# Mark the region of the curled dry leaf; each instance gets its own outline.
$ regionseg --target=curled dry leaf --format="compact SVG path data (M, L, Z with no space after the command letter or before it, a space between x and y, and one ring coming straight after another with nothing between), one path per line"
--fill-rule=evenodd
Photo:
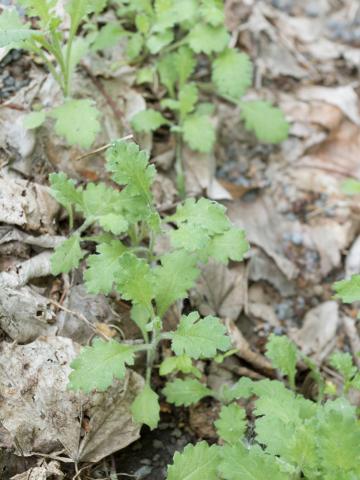
M31 456L35 453L47 454L62 450L74 461L96 462L115 451L125 447L139 437L140 426L133 423L130 411L130 405L144 385L143 378L133 371L128 371L123 381L116 381L106 392L93 394L86 396L66 390L70 371L70 364L79 351L79 346L70 340L62 337L42 337L27 345L19 345L2 343L0 354L0 364L7 367L0 368L0 393L3 400L0 420L13 442L13 446L17 455ZM86 429L82 422L86 417Z

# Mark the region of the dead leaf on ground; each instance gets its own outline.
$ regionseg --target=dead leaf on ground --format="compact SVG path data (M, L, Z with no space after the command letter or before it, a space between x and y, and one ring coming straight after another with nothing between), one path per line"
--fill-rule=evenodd
M304 318L302 328L296 332L292 332L292 337L299 346L304 354L312 357L317 363L321 363L332 349L336 341L336 334L339 323L339 307L337 302L333 301L327 301L308 311Z
M192 292L191 300L193 305L197 307L202 315L217 315L223 318L228 318L235 321L239 316L245 305L247 300L247 267L243 264L230 268L224 265L211 261L202 267L202 273L197 284L196 290Z
M59 309L57 316L57 323L58 335L69 338L81 344L86 344L96 331L98 324L111 323L117 323L119 319L110 304L110 302L105 295L94 295L87 293L85 286L80 284L72 287L63 304L67 311Z
M60 480L64 478L64 473L61 472L59 463L56 461L51 461L48 463L42 459L39 466L33 467L26 471L20 474L14 476L9 480Z
M51 196L47 187L20 179L9 178L8 176L4 178L0 178L0 221L7 224L20 226L26 230L36 231L40 233L52 233L54 230L54 220L60 209L59 205Z
M251 203L239 200L228 205L228 215L235 225L243 228L246 232L249 242L254 244L263 249L266 254L271 257L282 272L289 280L296 277L298 270L294 263L287 259L282 245L283 241L283 236L288 228L288 222L277 211L269 195L264 194Z
M67 390L68 376L71 370L69 365L79 351L79 346L69 339L61 337L42 337L27 345L18 345L2 342L0 356L0 391L3 401L0 410L0 419L12 441L17 455L30 456L37 453L48 454L65 449L66 454L75 462L96 462L139 438L140 425L134 424L130 411L130 406L136 395L142 389L144 382L141 376L129 369L123 381L116 381L105 393L95 393L87 396ZM86 432L82 431L81 418L86 418L87 422Z
M185 174L187 196L195 196L206 192L208 197L214 200L227 200L231 199L231 194L215 179L215 160L213 154L206 154L193 151L187 148L183 148L183 159Z

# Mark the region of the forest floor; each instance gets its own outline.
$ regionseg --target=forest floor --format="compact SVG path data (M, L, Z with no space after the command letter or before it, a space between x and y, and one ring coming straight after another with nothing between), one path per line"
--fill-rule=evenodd
M213 313L231 323L238 353L220 364L207 364L205 371L210 386L234 382L243 375L256 379L277 375L267 369L263 350L270 332L285 333L336 382L338 378L326 361L335 348L353 353L360 368L360 341L355 308L341 305L333 297L332 283L360 271L360 212L358 197L342 194L341 183L350 177L360 180L360 7L355 0L226 0L226 21L234 43L250 55L255 65L255 81L249 99L266 98L283 109L291 126L288 140L277 146L261 144L241 126L237 109L218 99L218 139L214 154L187 153L185 161L187 195L204 195L225 204L232 222L246 231L252 249L245 263L206 267L196 290L187 301L203 314ZM14 456L11 435L0 426L0 443L5 447L0 455L0 477L5 480L17 475L15 480L76 478L74 466L67 453L77 448L80 413L75 414L66 396L62 360L75 349L90 342L97 328L120 327L126 339L138 334L130 324L128 308L116 298L85 293L81 267L75 274L56 277L49 275L49 253L69 233L65 216L48 193L48 175L61 170L81 183L106 179L103 154L80 157L84 151L66 144L45 127L26 131L21 120L35 102L50 106L56 103L60 94L42 64L23 52L14 50L5 55L0 48L0 271L2 290L0 294L0 409L16 409L18 416L14 431L18 434L30 428L44 432L29 457ZM105 435L88 439L88 448L102 460L89 465L79 464L79 479L166 479L166 467L175 451L200 438L217 441L213 423L218 409L215 401L205 401L190 409L176 409L161 399L162 420L155 432L143 427L140 439L134 431L118 430L118 411L112 411ZM134 69L109 69L120 53L114 48L102 57L94 54L84 58L76 76L76 87L83 96L93 97L103 114L103 128L94 149L131 132L129 118L144 107L150 93L134 84ZM160 130L158 134L135 137L142 147L150 149L158 171L155 194L158 207L165 211L178 201L173 179L174 147L168 136ZM42 417L28 399L32 394L41 405L52 391L52 409ZM296 381L301 392L310 397L312 386L305 372ZM7 389L21 389L16 403L2 402ZM106 405L96 398L92 407L101 422ZM56 425L61 425L64 451L57 450ZM25 476L33 466L38 466L38 477ZM86 431L86 411L82 418L81 431ZM23 373L30 367L33 384L29 386L29 376ZM176 322L175 313L168 316L168 323ZM154 379L160 392L162 379ZM143 373L141 361L136 369ZM36 377L41 367L42 379Z

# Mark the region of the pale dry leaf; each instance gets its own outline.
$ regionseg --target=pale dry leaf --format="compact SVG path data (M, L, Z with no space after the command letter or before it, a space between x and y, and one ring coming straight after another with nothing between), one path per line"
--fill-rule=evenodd
M308 311L304 318L302 328L296 332L292 333L293 338L301 349L304 354L309 355L317 362L321 362L328 354L333 347L334 342L336 339L336 332L339 325L339 307L337 301L327 301Z
M62 480L64 477L64 473L60 470L60 466L59 462L55 461L50 461L48 464L45 460L41 460L39 466L33 467L26 471L17 475L13 476L10 480Z
M353 243L350 248L347 254L345 262L345 278L351 278L351 276L360 272L360 236L358 236Z
M11 288L3 285L0 289L0 328L14 341L20 343L25 343L33 341L40 336L55 335L58 329L55 323L55 315L48 299L29 286Z
M57 320L58 334L65 337L71 338L72 340L85 345L93 335L98 323L113 323L119 321L111 306L109 299L104 295L94 295L87 292L85 286L81 284L73 286L70 290L68 295L65 299L63 304L67 311L59 309L57 315Z
M130 408L131 403L144 385L143 378L133 371L128 371L124 381L116 381L106 392L87 395L67 391L68 376L71 370L69 365L79 351L79 345L64 337L42 337L28 345L16 345L3 342L0 354L0 394L4 400L1 411L1 422L14 440L14 448L18 455L32 456L34 452L47 454L65 449L69 457L74 461L96 462L131 443L139 437L140 426L133 423ZM81 419L85 414L87 418L85 434L81 434L82 428Z
M0 222L19 226L27 230L37 231L41 233L52 233L54 229L54 219L60 210L59 204L52 198L47 187L20 179L7 178L0 178Z
M192 293L191 299L194 306L199 309L202 315L216 315L222 318L229 318L234 321L238 318L246 303L247 291L247 270L244 264L238 265L231 269L225 265L211 261L201 269L202 272L197 283L196 291Z
M274 204L269 195L262 195L251 203L246 202L239 200L228 205L228 215L235 225L245 230L250 244L254 244L263 249L266 254L273 259L277 266L288 279L294 279L299 269L287 258L282 246L283 234L287 231L288 227L286 219L277 212Z
M307 101L314 101L314 100L326 102L339 108L343 113L346 116L354 123L360 127L360 114L358 104L359 100L354 88L350 85L345 86L331 87L315 86L301 87L297 92L297 96L301 99Z

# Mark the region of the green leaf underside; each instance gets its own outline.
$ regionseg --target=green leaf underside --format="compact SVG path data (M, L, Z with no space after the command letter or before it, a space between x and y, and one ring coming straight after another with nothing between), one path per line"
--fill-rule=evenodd
M120 267L116 272L116 286L123 299L132 301L135 304L141 305L151 311L151 301L154 296L153 286L154 284L154 277L149 265L143 260L130 253L124 253L120 258L119 263Z
M155 299L158 311L158 315L162 317L173 303L186 297L188 289L192 288L200 273L199 269L196 266L197 262L195 258L190 255L186 252L180 250L161 256L161 266L156 267L154 270Z
M210 446L205 442L200 442L195 445L187 445L184 449L182 453L176 452L173 460L173 464L168 467L167 480L217 480L218 478L217 469L219 461L219 447L215 446Z
M144 389L138 394L131 406L131 412L135 421L138 423L145 424L152 429L156 428L160 419L160 407L159 403L158 396L148 385L145 385Z
M242 440L245 434L247 426L246 415L245 410L235 403L227 406L222 406L220 413L219 419L215 422L215 426L217 430L218 435L224 440L229 443L235 444Z
M188 406L192 404L196 403L205 397L211 395L211 391L205 385L201 383L197 380L188 378L184 380L180 379L177 379L171 382L167 382L166 387L162 390L168 402L173 403L177 406L182 406L180 405Z
M120 141L114 143L112 147L108 149L106 156L107 160L107 170L112 173L112 178L120 185L127 185L126 192L132 196L138 196L147 202L151 202L152 196L150 189L155 177L155 167L149 164L149 156L144 150L140 151L139 146L133 143L128 143Z
M224 26L212 27L214 26L199 23L192 29L189 35L188 39L189 45L194 52L198 54L200 53L204 53L208 55L214 52L221 52L227 45L229 41L229 35L226 30Z
M211 152L213 148L215 141L215 129L209 117L205 115L194 114L187 117L184 121L182 127L184 139L189 146L192 150L207 153Z
M226 327L222 324L218 318L210 316L200 319L198 312L193 312L186 316L182 316L177 330L171 334L172 338L172 349L176 355L186 354L195 359L204 358L210 358L216 356L217 350L224 351L228 350L231 344L229 337L226 334Z
M241 261L249 250L250 247L243 230L236 228L231 228L222 234L214 236L210 241L208 248L209 257L213 258L222 263L227 263L229 259L236 261Z
M53 275L57 275L61 273L67 273L78 266L80 261L84 256L86 252L80 248L80 237L75 234L56 247L51 259L51 270Z
M235 446L224 446L221 451L221 460L219 469L224 479L225 480L262 480L266 479L277 480L289 480L289 475L281 471L280 465L275 458L265 453L258 447L245 448L241 443Z
M278 143L287 139L289 130L289 125L284 116L283 112L279 109L272 106L269 102L263 101L249 101L241 103L241 116L245 123L246 129L253 131L259 140L268 143Z
M96 338L91 347L84 347L77 358L70 364L73 371L69 377L69 389L74 390L81 390L88 394L91 390L105 391L113 382L114 378L119 379L124 378L126 371L126 365L134 365L134 350L133 346L121 344L113 340L107 342Z
M51 187L51 194L56 200L60 204L67 208L74 204L79 206L82 205L82 190L75 187L75 180L70 179L62 172L58 173L54 173L50 174L49 178Z
M267 343L266 357L271 360L272 364L275 368L279 369L282 374L288 376L290 383L290 385L295 386L296 365L297 361L298 353L297 349L294 343L289 340L286 336L279 336L271 334Z
M176 213L168 218L168 220L177 223L178 225L187 224L195 227L200 226L210 234L220 234L232 227L230 222L226 215L226 208L216 202L203 198L202 198L197 201L194 199L188 199L181 205L177 209Z
M330 363L332 367L336 369L343 377L346 382L350 381L354 377L358 370L356 366L354 366L352 357L350 353L336 352L330 356Z
M360 275L354 275L348 280L344 280L336 282L333 286L333 288L337 294L336 297L341 299L345 303L352 303L360 300Z
M87 262L88 267L84 274L85 284L89 293L97 294L102 293L106 294L111 292L117 273L121 267L119 258L127 249L119 240L114 240L109 243L110 244L104 243L97 246L97 255L90 255Z
M351 195L356 195L360 194L360 181L350 178L346 180L341 184L341 191L346 194Z
M98 120L99 112L95 107L93 101L86 99L79 100L68 100L62 105L53 109L50 115L55 119L55 130L57 134L64 137L70 145L78 145L83 148L86 149L90 147L94 141L97 134L101 128L100 124Z
M132 118L131 122L133 127L136 132L151 132L157 130L160 126L165 125L169 123L167 119L159 112L153 109L147 109L138 113Z
M15 9L9 9L2 12L0 16L0 48L6 47L11 48L19 48L25 40L29 39L34 33L34 31L29 29L26 25L23 24L21 20L19 15Z
M168 357L161 363L159 373L164 376L176 371L179 371L183 373L191 373L197 376L202 375L197 368L193 367L192 363L192 359L187 355L176 356Z
M241 53L234 49L229 48L222 52L212 64L212 80L220 94L239 100L246 92L252 83L252 64L249 57L245 53Z
M31 112L24 117L23 124L26 129L35 129L41 126L44 122L46 118L46 115L44 111L39 111L37 112L33 111L35 112Z

